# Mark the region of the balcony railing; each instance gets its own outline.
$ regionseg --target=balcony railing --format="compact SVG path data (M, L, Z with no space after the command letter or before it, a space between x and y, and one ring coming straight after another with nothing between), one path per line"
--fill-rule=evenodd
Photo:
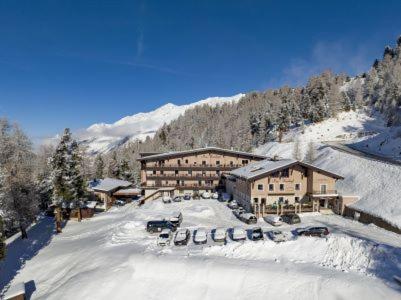
M144 183L143 182L142 187L152 187L156 188L169 187L174 187L178 189L193 188L201 188L212 189L216 187L216 185L210 184L195 184L197 183L191 184L149 184Z
M187 174L151 174L153 175L148 175L146 176L147 180L219 180L220 176L216 174L212 175L194 174L193 175Z
M336 190L313 190L313 193L311 194L316 195L329 195L338 194L338 191Z
M220 165L214 164L182 164L170 165L164 164L166 165L147 165L143 168L149 170L227 170L227 171L235 169L244 166L244 164L218 164Z

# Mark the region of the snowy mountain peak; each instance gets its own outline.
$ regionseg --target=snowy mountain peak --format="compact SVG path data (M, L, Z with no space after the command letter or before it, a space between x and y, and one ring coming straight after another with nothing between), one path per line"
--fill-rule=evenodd
M130 141L139 140L143 140L148 136L152 137L158 129L166 123L170 123L188 110L200 105L207 105L214 106L239 101L245 94L238 94L230 97L211 97L186 105L176 105L170 102L150 112L143 112L124 117L112 124L102 123L97 123L92 125L78 133L77 136L81 143L88 146L88 151L93 154L98 153L104 153L109 151Z

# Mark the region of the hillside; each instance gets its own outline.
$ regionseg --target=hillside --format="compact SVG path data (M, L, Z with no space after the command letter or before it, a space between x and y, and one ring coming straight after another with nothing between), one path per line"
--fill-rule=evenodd
M229 97L212 97L189 104L180 106L170 103L164 105L153 111L133 115L125 117L111 124L101 123L94 124L82 131L77 133L77 135L82 144L87 146L89 153L105 153L117 147L136 140L144 140L148 137L153 137L156 131L164 124L168 124L190 109L194 108L198 106L207 105L212 107L228 103L236 102L244 96L244 94L239 94Z
M305 126L303 134L298 127L291 130L283 137L283 143L272 142L264 145L255 150L256 153L270 156L293 157L294 141L296 137L299 141L302 157L306 152L310 141L314 142L316 150L316 165L342 175L345 179L337 183L338 191L346 195L359 195L360 199L354 206L361 210L380 217L401 229L401 201L399 197L400 191L401 166L391 164L339 151L328 146L327 142L343 143L352 147L371 151L401 161L401 137L397 134L401 127L394 127L390 128L385 126L385 120L378 115L368 113L363 110L340 113L337 118L333 118L317 124L312 124ZM382 144L378 141L388 141ZM363 145L369 145L368 149Z

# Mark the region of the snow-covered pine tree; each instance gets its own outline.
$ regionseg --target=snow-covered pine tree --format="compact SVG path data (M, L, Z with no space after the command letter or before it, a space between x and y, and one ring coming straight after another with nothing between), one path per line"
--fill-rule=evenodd
M121 174L120 165L118 161L117 155L117 151L113 151L110 158L109 159L107 171L107 175L112 178L120 178Z
M100 179L102 179L104 174L104 168L105 166L103 158L101 154L98 154L95 159L94 166L95 164L95 178Z

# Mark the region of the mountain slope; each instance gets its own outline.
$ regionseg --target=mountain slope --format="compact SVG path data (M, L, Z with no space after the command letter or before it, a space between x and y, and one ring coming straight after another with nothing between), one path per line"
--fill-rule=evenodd
M83 145L88 146L88 151L93 154L98 153L105 153L130 141L138 139L143 141L147 136L152 137L155 133L163 124L168 123L176 119L186 111L197 106L204 105L214 106L226 103L236 102L244 96L244 94L239 94L229 97L211 97L191 104L178 106L171 103L166 104L151 112L141 113L125 117L112 124L100 123L95 124L76 134Z

